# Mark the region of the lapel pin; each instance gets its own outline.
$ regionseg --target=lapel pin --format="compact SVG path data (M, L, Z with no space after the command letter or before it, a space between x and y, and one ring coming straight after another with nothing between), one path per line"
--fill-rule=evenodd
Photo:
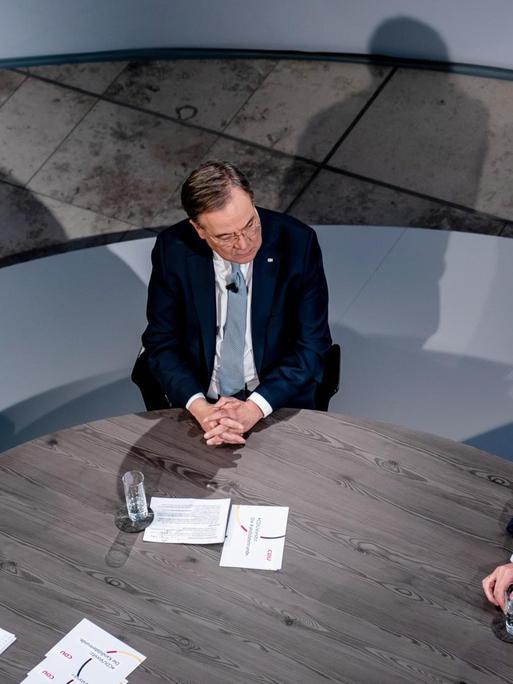
M267 262L270 263L271 263L275 260L271 257L269 257L268 259L267 257Z

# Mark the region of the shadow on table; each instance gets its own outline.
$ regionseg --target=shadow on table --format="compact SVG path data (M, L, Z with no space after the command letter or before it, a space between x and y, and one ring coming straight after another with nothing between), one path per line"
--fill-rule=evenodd
M148 501L154 496L166 497L215 498L215 493L219 497L243 499L236 481L230 477L229 469L236 467L243 447L236 446L208 447L202 437L203 432L186 411L155 411L140 415L152 425L146 433L140 437L127 453L119 469L117 479L117 490L120 508L125 500L121 478L126 471L138 470L144 473L145 487ZM106 554L105 563L111 567L122 567L126 562L138 535L120 532ZM287 409L256 426L252 433L256 436L272 422L287 420L296 415L297 410ZM251 434L248 439L251 445Z

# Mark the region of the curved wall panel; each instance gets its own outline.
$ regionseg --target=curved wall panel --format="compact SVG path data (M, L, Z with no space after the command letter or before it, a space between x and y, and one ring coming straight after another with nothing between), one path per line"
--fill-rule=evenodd
M361 226L323 226L317 228L330 290L330 322L333 339L342 345L342 390L332 399L330 410L385 421L463 441L513 460L513 310L511 306L513 239L442 231ZM0 269L0 292L9 294L0 298L0 360L0 451L42 434L87 421L144 409L139 393L129 378L145 324L146 292L154 237L58 255Z
M513 4L508 0L495 0L492 4L476 0L433 0L426 2L398 0L261 0L254 2L235 0L90 0L19 0L15 3L5 0L1 3L0 42L0 59L154 48L206 48L282 50L366 54L375 53L396 57L454 62L512 69L513 53L511 46L511 27L513 23Z

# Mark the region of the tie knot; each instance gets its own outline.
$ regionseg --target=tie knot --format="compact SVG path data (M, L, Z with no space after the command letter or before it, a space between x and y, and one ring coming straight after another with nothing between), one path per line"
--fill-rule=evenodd
M232 271L232 275L234 275L234 276L239 273L241 273L241 268L239 263L235 262L231 262Z

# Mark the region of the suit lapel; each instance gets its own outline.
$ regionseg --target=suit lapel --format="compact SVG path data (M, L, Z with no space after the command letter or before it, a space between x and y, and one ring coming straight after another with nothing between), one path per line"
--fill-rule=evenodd
M252 291L251 314L252 339L254 360L257 373L260 373L263 357L267 325L272 306L279 268L281 255L273 226L266 226L262 220L262 245L253 262L253 278Z
M196 254L189 256L187 261L189 282L200 325L203 344L208 374L209 379L212 374L215 353L216 323L215 278L212 255L210 251L204 254Z

